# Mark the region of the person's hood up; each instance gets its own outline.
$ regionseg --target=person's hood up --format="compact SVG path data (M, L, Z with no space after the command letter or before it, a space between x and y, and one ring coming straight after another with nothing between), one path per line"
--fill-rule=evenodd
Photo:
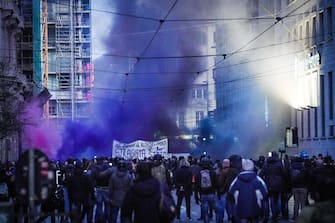
M235 155L231 155L229 158L230 162L230 167L235 168L239 170L241 170L242 166L242 157L240 155L234 154Z
M254 171L243 171L238 175L238 179L244 182L248 183L255 179L257 175L256 174Z

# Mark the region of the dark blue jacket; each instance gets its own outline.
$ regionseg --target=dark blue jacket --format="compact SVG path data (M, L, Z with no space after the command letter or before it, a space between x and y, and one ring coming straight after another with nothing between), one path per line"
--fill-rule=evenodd
M236 209L236 216L239 218L257 218L261 216L264 212L263 207L264 201L267 201L268 194L266 186L264 181L259 177L258 177L254 171L242 171L234 180L231 185L228 192L230 196L234 198L234 202Z

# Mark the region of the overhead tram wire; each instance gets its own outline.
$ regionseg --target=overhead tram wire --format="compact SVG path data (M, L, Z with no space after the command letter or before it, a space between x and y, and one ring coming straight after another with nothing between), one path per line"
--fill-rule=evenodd
M198 74L201 73L205 72L212 68L216 67L216 66L224 61L227 57L227 56L231 56L234 55L239 52L246 47L259 38L265 33L275 26L276 24L282 20L282 18L276 18L276 21L259 34L253 38L236 50L229 54L221 54L220 56L224 57L223 58L213 65L210 66L205 69L198 72L197 72ZM133 67L134 67L137 62L141 59L147 50L150 46L153 40L159 31L160 27L161 29L162 21L166 21L165 20L167 16L166 15L165 19L160 21L160 24L149 43L145 49L137 60ZM290 12L288 15L291 14ZM175 4L177 2L176 0ZM299 8L303 6L298 7ZM295 9L294 11L296 11Z
M276 55L268 57L265 57L247 61L243 61L239 63L233 64L228 65L223 67L217 67L217 69L221 69L226 67L235 66L248 63L260 61L277 57L280 57L285 55L289 55L301 52L302 50L300 51L291 52L284 54ZM188 71L182 72L180 71L176 72L171 71L167 72L133 72L132 74L140 75L163 74L193 74L199 72L197 71ZM256 50L264 48L271 47L288 43L291 43L301 41L301 40L295 40L293 41L289 41L276 44L272 44L255 48L248 49L240 52L244 52L252 50ZM124 75L126 73L124 72L118 71L120 72L99 69L95 69L95 71L97 71L107 73ZM5 57L0 57L1 58L6 58L8 59L12 57L7 56ZM313 38L314 37L309 37L307 38L303 38L302 40L307 39L309 38ZM51 63L49 64L53 65L56 63ZM164 57L159 58L164 60ZM8 50L6 49L0 49L1 50ZM218 54L216 55L220 55L222 54ZM200 55L203 56L205 55Z
M190 85L186 85L174 86L175 87L169 86L148 87L141 87L129 88L128 90L129 92L142 91L153 91L160 90L158 91L164 90L173 91L177 90L181 88L185 90L191 90L196 88L199 87L192 84L188 84ZM249 77L243 77L238 79L238 80L242 80L249 79L254 76L258 78L261 74L262 76L263 77L268 77L277 76L279 72L280 73L284 73L293 72L293 70L287 70L280 72L278 71L284 69L282 68L284 67L280 66L270 70L264 71L263 72L250 74ZM107 91L115 91L122 92L123 88L100 87L95 87L94 89L96 90ZM208 84L211 85L220 85L223 83L228 83L237 81L237 79L233 79L227 81L214 84ZM51 88L57 85L50 85ZM0 80L2 79L1 77Z
M156 56L148 57L144 57L140 58L139 56L130 56L119 54L114 54L104 53L100 54L91 54L97 56L116 57L132 59L138 59L136 58L145 59L176 59L180 58L181 59L186 58L205 57L209 57L222 56L223 54L224 53L213 54L193 55L172 56L160 56L154 57ZM270 44L257 47L245 49L246 50L240 50L239 53L241 52L245 52L263 49L266 48L273 47L281 45L290 44L298 42L302 40L305 40L313 38L317 38L323 35L323 34L318 34L320 35L310 36L300 39L290 40L288 41ZM0 51L5 51L14 50L14 48L0 48ZM8 59L12 57L6 56L1 56L0 58ZM334 35L335 31L331 32L333 33L325 33L325 34ZM229 53L228 51L227 55L229 55L233 52ZM33 51L38 51L36 50L30 50ZM41 50L37 50L39 51L41 51Z
M164 90L177 90L181 88L185 90L188 90L193 89L199 87L192 84L186 84L188 85L170 86L148 87L140 87L130 88L127 90L132 91L145 91ZM266 71L263 71L258 73L254 73L249 75L250 77L255 76L259 76L261 75L265 77L265 75L269 77L276 76L277 76L277 73L282 73L289 72L293 71L291 67L286 68L286 72L278 72L283 69L285 69L281 66L279 66L270 69ZM99 87L94 88L98 90L113 91L120 91L124 90L122 88L118 88L100 87ZM239 80L249 79L251 78L247 78L241 77L243 78L239 78ZM233 80L227 80L229 81L223 83L229 83ZM207 84L210 85L217 85L215 84ZM233 79L234 82L237 79ZM221 82L220 81L219 86Z
M159 20L159 25L156 30L154 34L140 55L140 57L143 57L146 53L151 45L153 41L157 35L163 24L165 20L170 14L176 5L178 1L179 0L175 0L174 2L163 19ZM127 82L129 73L134 72L133 71L134 69L137 64L140 60L141 59L137 58L136 62L135 62L130 70L130 72L128 73L126 73L125 81L124 92L122 100L122 102L124 102L127 89Z
M296 8L292 10L292 11L285 15L286 16L281 17L271 18L277 20L271 25L259 34L253 38L236 50L230 54L220 60L215 64L211 66L210 66L205 70L203 72L213 68L220 64L221 63L228 57L234 55L239 52L250 44L255 41L268 31L285 18L286 18L291 15L292 15L292 13L298 10L310 1L311 0L306 0L306 1Z
M285 30L291 35L298 39L297 36L298 35L296 35L286 26L282 20L281 19L282 23L281 23ZM275 19L279 17L276 15L267 8L261 3L261 7L273 16L274 20ZM307 1L303 3L300 7L297 8L299 8L303 6L309 2L311 0L307 0ZM297 42L302 44L301 45L303 48L304 44L299 41ZM297 10L299 9L294 9ZM286 17L287 19L287 16Z
M242 78L238 78L230 80L227 80L219 83L219 85L221 85L247 80L260 80L268 78L271 78L275 76L290 75L288 74L294 71L292 70L285 70L283 71L279 71L275 73L272 72L271 71L263 72L255 74L250 74L249 76ZM157 103L161 104L162 103L170 103L170 100L164 102L161 97L150 97L150 103ZM98 98L102 100L111 101L116 101L120 102L121 101L114 98L113 98L97 96L95 94L94 98ZM141 100L128 100L124 103L134 104L138 103L142 103L145 101ZM247 82L250 84L244 87L246 88L255 87L259 85L255 82L251 83L252 82ZM194 86L189 85L191 86L186 90L193 90ZM175 89L166 89L168 90L175 91ZM271 74L272 75L267 74L271 72ZM145 100L146 103L149 100ZM101 89L99 90L103 90L105 89ZM120 91L123 89L119 89ZM150 90L155 90L153 89L152 89Z
M272 16L261 16L257 17L245 17L217 18L206 18L198 19L200 18L182 19L184 18L176 19L166 19L165 22L193 22L214 21L236 21L257 20L269 20L273 19ZM111 11L104 9L94 8L90 8L90 11L93 11L111 14L138 19L153 21L160 21L160 19L152 17L142 16L137 15L133 14ZM300 7L293 10L287 15L284 17L292 17L302 15L306 13L320 12L324 10L325 9L316 9L311 11L298 13L294 14L292 14L300 8ZM49 3L52 4L62 5L69 6L70 8L70 4L62 3ZM302 6L310 1L310 0L305 1ZM73 7L76 8L75 4Z
M145 19L154 20L156 19L144 17L138 16L129 15L121 13L110 12L113 13L124 16L129 16L140 19ZM293 12L297 10L296 8L295 10L294 10L290 13L286 16L288 17L289 16L296 16L292 14ZM306 1L303 5L307 3L307 2L310 0ZM104 12L108 12L109 11L103 10ZM241 49L240 53L242 51ZM93 10L95 9L90 9ZM162 58L163 60L163 57Z
M277 57L281 57L298 53L304 51L302 50L298 51L296 51L283 54L266 57L256 59L252 60L243 61L238 63L232 64L227 65L222 67L218 67L215 69L222 69L230 67L237 66L244 64L252 63L260 61L262 61L275 58ZM194 74L198 72L194 71L191 71L189 72L153 72L149 73L147 72L143 73L139 72L133 72L133 74L139 75L144 74L142 75L163 74ZM106 70L97 69L94 71L96 71L115 74L124 75L124 72L113 72ZM49 64L53 64L55 63L51 63Z

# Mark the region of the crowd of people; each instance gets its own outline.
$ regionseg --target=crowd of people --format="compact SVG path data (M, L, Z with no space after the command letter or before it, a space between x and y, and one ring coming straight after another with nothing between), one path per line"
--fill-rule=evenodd
M183 220L192 221L191 210L197 208L192 206L191 198L200 206L198 220L208 223L212 220L218 223L227 222L277 222L281 219L291 220L297 222L335 222L335 169L334 162L331 157L320 154L312 157L298 156L290 157L286 155L281 158L277 152L272 152L266 157L261 155L257 160L249 159L236 154L221 160L216 160L206 154L198 157L187 156L165 158L159 154L140 160L125 160L121 158L98 157L91 160L85 159L69 159L64 162L49 161L56 178L52 193L46 198L36 202L37 214L35 222L41 222L50 217L52 222L124 223L167 222L167 218L160 216L159 205L163 193L167 196L176 197L175 206L175 221ZM15 171L15 163L9 162L0 167L0 202L13 202L13 222L29 222L29 204L19 203L17 197ZM186 208L186 220L181 214L181 206L184 199ZM293 197L293 211L289 207L289 200Z

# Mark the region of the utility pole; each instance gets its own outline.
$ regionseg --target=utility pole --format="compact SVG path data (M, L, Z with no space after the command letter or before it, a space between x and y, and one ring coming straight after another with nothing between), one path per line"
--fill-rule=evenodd
M74 120L75 118L75 94L74 83L75 79L74 68L74 28L73 19L74 21L73 14L74 13L73 10L74 6L73 5L73 0L70 0L70 49L71 53L70 54L71 66L70 70L71 74L70 78L71 86L71 120Z
M43 72L43 84L45 88L48 88L48 5L47 0L44 0L43 2L42 25L43 32L42 43L43 45L42 50ZM49 103L47 100L44 106L44 108L43 116L48 119L49 113Z

